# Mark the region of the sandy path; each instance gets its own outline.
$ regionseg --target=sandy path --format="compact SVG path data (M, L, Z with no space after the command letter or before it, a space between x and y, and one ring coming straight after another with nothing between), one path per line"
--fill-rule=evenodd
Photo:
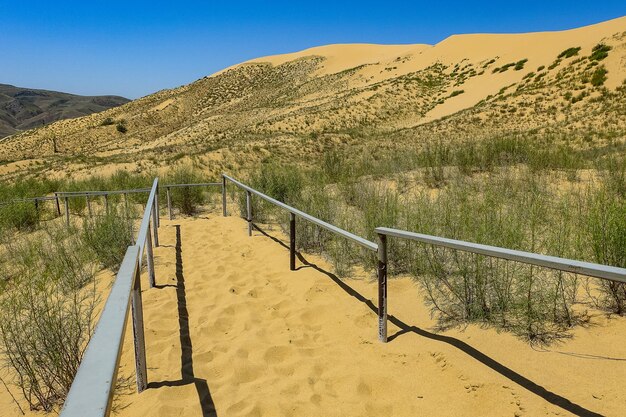
M575 332L573 339L548 351L538 351L510 335L471 326L438 334L426 330L434 325L415 285L408 279L391 280L389 308L403 330L391 324L389 334L398 334L386 345L376 342L375 286L370 278L341 280L308 265L293 273L288 270L288 252L283 246L257 232L248 239L244 220L211 216L204 219L163 221L160 231L161 247L156 250L158 288L144 291L144 300L150 388L140 395L134 394L132 385L118 391L116 416L322 416L418 416L506 416L571 415L569 411L584 415L623 415L626 405L623 378L626 374L626 320L620 319ZM131 332L128 332L120 375L132 378ZM307 257L322 269L331 270L321 259ZM271 232L275 237L284 238L277 230Z

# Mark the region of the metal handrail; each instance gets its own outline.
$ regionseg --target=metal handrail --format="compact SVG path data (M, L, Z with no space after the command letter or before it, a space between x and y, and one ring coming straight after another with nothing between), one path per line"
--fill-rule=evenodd
M110 414L113 395L117 380L117 374L129 310L132 305L132 314L137 390L141 392L147 388L147 374L140 275L144 249L146 249L150 287L154 287L155 282L152 238L158 247L158 213L157 208L158 178L155 178L148 199L135 244L128 248L93 335L87 347L61 412L60 417L105 417Z
M167 188L188 187L210 186L218 186L222 184L219 182L210 182L208 183L202 183L182 184L167 184L162 186L162 187Z
M626 282L626 269L617 267L581 261L510 249L439 237L383 227L375 228L376 233L381 234L459 250L538 266L577 274L620 282Z
M61 417L100 417L109 415L122 349L130 302L130 295L137 277L139 247L135 245L128 248L93 335L85 352L61 412Z
M222 177L241 188L287 211L292 214L343 237L356 243L365 248L374 252L378 250L378 246L377 244L359 236L310 215L264 194L244 184L225 174Z
M60 192L56 192L57 195L61 197L79 197L90 196L113 195L125 194L138 193L143 193L150 192L152 188L143 188L139 189L118 190L102 191L74 191Z
M378 234L379 242L378 282L379 292L378 312L379 324L379 339L383 342L387 342L387 244L386 240L387 236L395 237L482 255L519 262L538 266L617 282L626 283L626 269L617 267L575 260L540 254L457 240L384 227L379 227L374 230Z

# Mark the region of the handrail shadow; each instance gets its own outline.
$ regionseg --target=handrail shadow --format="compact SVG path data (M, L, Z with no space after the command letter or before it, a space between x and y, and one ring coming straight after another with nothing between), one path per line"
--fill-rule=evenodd
M411 333L453 346L516 384L556 406L576 415L586 417L600 417L603 415L587 409L573 402L568 399L549 390L531 380L476 349L462 340L452 337L430 332L419 327L408 324L393 315L389 315L388 320L399 328L400 330L388 338L388 343L405 334ZM377 315L378 308L373 301L365 297L358 292L331 272L325 270L317 265L306 260L300 252L295 252L301 263L327 276L336 284L349 295L367 306ZM277 237L271 235L256 225L254 227L257 231L288 249L288 245Z
M198 395L203 417L217 417L216 409L206 380L195 377L193 365L193 347L190 335L189 322L189 315L186 300L186 292L182 256L182 246L180 225L175 225L176 231L176 275L177 283L176 288L178 308L179 334L181 349L181 380L169 381L152 382L148 384L148 389L156 389L164 386L173 387L194 384ZM156 288L162 288L171 286L173 285L163 285Z

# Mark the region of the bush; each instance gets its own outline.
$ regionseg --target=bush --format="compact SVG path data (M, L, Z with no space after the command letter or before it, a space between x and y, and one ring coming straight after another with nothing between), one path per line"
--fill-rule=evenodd
M595 46L592 50L592 55L591 53L590 59L593 61L600 61L604 59L608 56L608 52L613 48L609 46L601 43Z
M108 213L101 216L96 216L90 219L86 219L83 224L82 237L85 245L93 251L97 258L104 267L116 271L119 267L123 259L128 246L133 244L133 225L131 220L119 213L115 209L111 209Z
M204 202L203 191L202 187L176 187L170 189L171 195L172 206L179 209L182 214L189 215L195 214L199 206ZM166 178L167 183L176 184L188 184L204 182L202 177L190 167L186 166L179 166Z
M590 81L592 85L597 87L603 85L607 78L606 75L608 72L605 68L601 66L596 69L592 75Z
M515 63L514 70L518 71L523 69L525 65L525 63L529 60L527 59L523 59Z
M33 202L23 202L18 203L11 203L0 207L0 228L5 229L10 229L12 228L21 231L34 230L39 221L39 214Z
M115 123L113 119L111 117L107 117L99 124L102 126L106 126L113 125Z
M117 126L116 127L117 131L121 133L126 133L128 130L124 122L118 122Z
M614 193L609 189L604 189L590 196L587 224L589 231L590 241L595 262L625 268L626 266L626 199ZM603 295L600 304L620 315L626 313L626 284L602 280L599 282Z
M558 56L558 58L566 58L566 59L576 55L578 55L578 53L581 49L581 47L571 47L561 52Z
M64 227L58 230L48 230L36 240L24 240L7 245L8 255L12 262L10 271L1 271L0 281L8 282L4 291L0 295L0 309L2 316L0 323L0 350L6 366L10 368L15 376L13 383L19 387L25 399L33 410L53 411L65 399L75 375L92 332L95 305L97 300L95 286L84 284L94 283L94 271L75 234Z

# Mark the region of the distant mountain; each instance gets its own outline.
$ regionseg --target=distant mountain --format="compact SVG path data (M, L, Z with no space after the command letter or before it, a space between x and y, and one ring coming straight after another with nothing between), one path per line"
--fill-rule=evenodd
M82 96L59 92L16 87L11 85L0 84L0 137L11 135L19 131L31 129L59 120L79 117L102 111L127 103L128 99L117 96Z

